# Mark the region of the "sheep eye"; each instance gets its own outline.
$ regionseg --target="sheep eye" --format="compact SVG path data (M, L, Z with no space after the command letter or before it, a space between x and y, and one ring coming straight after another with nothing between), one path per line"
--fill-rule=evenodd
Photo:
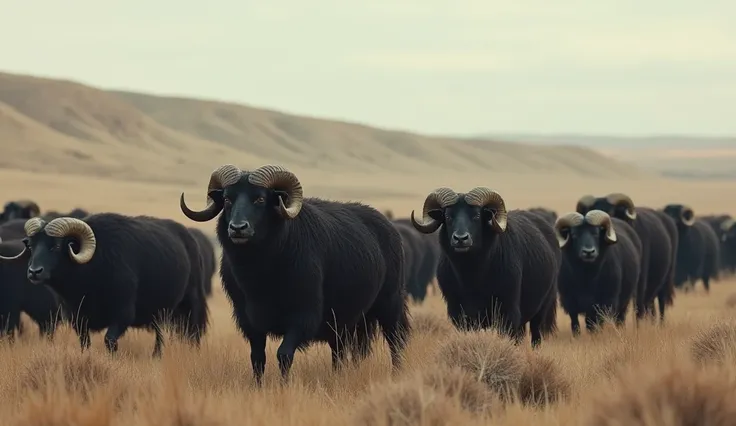
M259 197L254 200L254 204L263 204L265 201L264 197Z

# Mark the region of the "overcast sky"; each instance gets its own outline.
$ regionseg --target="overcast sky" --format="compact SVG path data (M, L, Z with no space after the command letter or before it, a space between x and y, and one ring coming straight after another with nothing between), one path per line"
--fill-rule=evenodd
M736 134L736 1L730 0L523 0L517 1L477 0L268 0L213 0L209 1L139 0L0 0L0 69L69 78L98 86L229 100L301 114L338 118L388 127L435 133L522 132L587 132L615 134L685 133Z

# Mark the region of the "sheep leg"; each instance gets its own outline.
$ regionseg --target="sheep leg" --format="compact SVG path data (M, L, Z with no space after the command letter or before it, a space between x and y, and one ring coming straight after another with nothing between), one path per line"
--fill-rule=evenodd
M597 305L593 305L585 314L585 319L586 327L587 331L591 333L595 333L600 330L603 322L604 316L601 307Z
M293 363L295 353L298 347L304 342L308 340L306 334L302 328L297 328L295 327L286 332L281 344L277 350L277 358L283 381L288 381L289 373Z
M105 335L104 340L105 346L108 351L113 354L118 351L118 341L125 333L129 327L129 325L132 321L125 319L113 324L109 326Z
M262 381L265 370L266 360L266 347L267 337L265 333L257 333L250 330L246 337L251 347L250 358L255 382L258 387L262 386Z
M79 339L81 350L83 352L91 347L91 339L89 334L89 330L86 324L81 318L76 318L72 323L72 327L77 334Z
M0 320L2 324L2 328L0 328L0 337L7 336L9 342L13 343L15 340L15 333L17 328L18 330L21 323L20 318L20 312L15 312L17 313L12 313L6 317L4 316L0 316ZM20 331L18 334L20 335Z
M331 358L333 370L337 371L344 363L347 353L345 346L350 344L348 334L344 330L338 331L336 329L334 333L329 333L328 344L331 350Z
M521 324L521 314L518 309L514 309L502 316L501 321L501 326L502 333L507 335L517 345L521 344L525 333L525 324Z
M572 335L577 338L580 334L580 325L579 318L577 313L573 313L575 314L570 314L571 323L571 327Z
M158 324L154 323L154 327L153 325L155 336L155 340L154 349L152 355L153 358L160 358L162 354L163 338L163 334L161 329Z

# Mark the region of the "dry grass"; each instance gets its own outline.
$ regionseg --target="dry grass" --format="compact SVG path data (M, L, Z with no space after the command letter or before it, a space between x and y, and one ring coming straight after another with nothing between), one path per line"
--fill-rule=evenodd
M700 292L678 295L678 302L664 326L645 324L637 329L630 322L623 332L608 326L595 336L585 334L575 341L566 327L569 320L560 314L561 331L535 352L525 345L517 347L492 332L458 333L448 326L440 296L431 296L424 305L412 308L419 327L407 350L406 368L396 376L391 376L388 352L379 339L376 353L364 364L335 373L331 369L328 348L319 346L297 356L290 385L281 385L275 363L276 341L269 342L269 358L264 389L253 387L247 346L232 326L225 297L218 288L211 303L214 325L199 353L171 340L160 361L149 358L153 335L133 330L120 341L121 351L115 359L106 354L100 334L93 337L93 351L81 355L73 331L63 327L53 342L45 342L31 331L13 344L0 343L0 416L6 425L228 425L232 424L337 425L482 425L557 424L652 425L731 424L736 398L733 313L721 301L736 291L736 281L715 284L709 297Z
M568 318L559 311L559 332L533 353L526 342L518 347L490 332L460 334L449 324L443 299L433 292L422 306L411 306L415 332L407 348L405 368L395 376L390 373L390 357L383 341L378 339L374 355L361 365L333 373L328 347L319 345L297 355L290 384L281 386L275 356L277 341L270 341L264 389L253 388L248 346L233 326L230 307L216 279L210 305L212 325L199 351L169 340L160 359L152 359L153 334L131 330L120 340L120 352L114 359L105 352L101 334L94 335L92 351L81 355L77 338L63 327L51 343L39 338L29 323L28 332L13 345L0 341L0 420L7 426L150 426L289 425L640 425L663 426L735 423L736 279L714 283L710 296L699 290L678 295L665 325L643 324L636 329L629 317L625 330L606 327L599 333L572 339ZM736 191L734 182L676 183L627 175L628 167L607 162L589 151L548 148L525 151L502 144L483 146L382 131L359 126L293 117L231 105L117 94L77 85L0 75L0 138L5 141L0 167L0 176L0 200L31 197L45 209L67 210L79 206L94 210L168 217L211 231L214 225L188 223L179 212L178 195L184 188L193 207L201 205L209 171L226 161L246 168L272 161L286 164L298 173L307 195L359 200L406 215L420 207L428 190L444 185L465 189L484 184L500 191L510 209L542 205L564 212L571 210L579 196L586 193L627 192L640 204L656 207L675 201L696 205L697 214L736 212L736 204L724 195Z

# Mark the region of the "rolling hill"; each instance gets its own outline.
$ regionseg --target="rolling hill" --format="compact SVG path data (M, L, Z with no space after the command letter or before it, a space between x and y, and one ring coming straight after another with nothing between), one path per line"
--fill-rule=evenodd
M502 173L596 176L605 178L647 176L634 166L607 158L589 149L571 146L539 146L488 140L469 140L433 137L369 127L364 125L302 117L230 103L105 90L70 81L0 73L0 133L4 154L0 160L0 167L31 171L100 176L118 179L192 184L201 183L202 177L222 162L232 162L245 168L271 162L283 164L296 170L310 170L334 177L338 174L371 176L384 175L415 177L429 172L433 175L462 173L470 175Z

